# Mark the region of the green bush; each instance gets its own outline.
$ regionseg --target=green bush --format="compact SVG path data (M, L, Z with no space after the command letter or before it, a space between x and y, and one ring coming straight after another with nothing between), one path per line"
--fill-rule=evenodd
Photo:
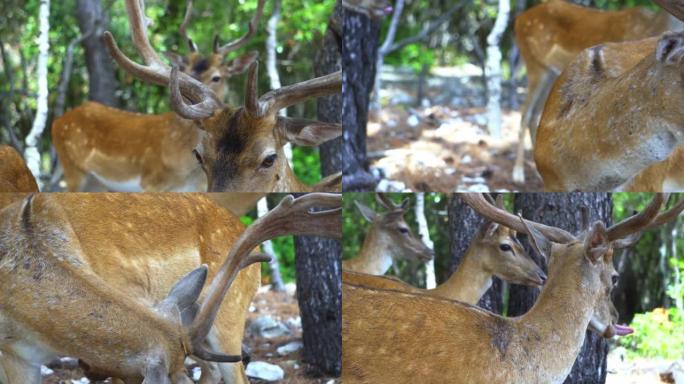
M630 326L635 329L635 334L620 338L620 344L627 348L627 356L630 358L641 357L658 357L666 359L678 359L684 357L684 312L674 308L665 309L657 307L654 311L643 314L636 314Z

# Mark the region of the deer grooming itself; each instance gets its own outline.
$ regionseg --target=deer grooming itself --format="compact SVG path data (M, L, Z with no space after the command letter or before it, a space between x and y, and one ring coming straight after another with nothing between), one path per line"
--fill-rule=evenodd
M456 271L443 283L432 289L422 289L414 287L390 276L372 276L367 274L343 271L343 283L381 289L387 289L415 293L420 293L451 300L456 300L475 305L490 287L492 283L492 277L496 276L508 282L536 287L541 287L547 277L539 266L533 261L516 238L516 232L504 226L489 221L480 230L472 241ZM502 201L497 199L497 206L503 210Z
M340 124L277 116L278 111L313 98L323 97L341 92L341 71L277 89L257 97L258 61L250 64L247 76L244 106L237 107L226 105L218 99L209 87L184 73L176 67L171 68L161 60L148 41L144 12L141 2L136 0L127 0L126 5L134 44L146 64L141 65L131 60L120 51L111 33L104 32L105 42L114 60L126 71L144 81L170 87L172 110L185 119L194 120L201 132L199 141L193 153L207 177L209 191L242 191L281 192L339 190L341 186L341 173L330 176L313 186L306 185L297 179L285 158L283 147L287 142L299 145L315 146L340 136L342 132Z
M680 106L684 100L684 33L668 32L660 37L632 42L603 44L582 52L557 80L544 109L534 150L535 163L544 181L545 189L556 191L582 190L587 191L601 190L660 191L665 189L680 190L684 188L684 115ZM677 17L684 18L684 12Z
M52 136L69 191L81 191L106 190L126 192L156 191L197 192L207 191L207 181L200 165L192 152L200 141L203 132L195 127L195 123L172 112L155 115L134 113L106 106L96 102L86 102L55 120L52 126ZM180 28L181 35L187 42L191 52L185 56L165 51L166 56L185 73L209 87L218 100L224 100L226 81L231 77L245 72L250 64L256 61L258 52L250 52L224 63L225 56L244 46L254 36L266 0L259 0L254 16L245 35L230 43L220 46L218 36L214 40L213 52L206 57L198 53L196 44L185 34L192 10L192 0L189 0L183 23Z
M78 236L73 230L60 207L45 195L33 195L2 210L2 224L0 248L0 327L3 355L4 381L10 384L40 381L40 374L28 381L26 376L13 377L13 363L18 359L27 359L39 364L56 353L78 357L95 372L120 379L128 383L191 383L184 366L185 357L192 356L200 361L237 362L242 358L212 351L206 341L225 295L241 269L255 263L268 260L267 256L250 254L251 250L261 242L274 237L291 234L312 234L339 238L341 196L325 194L310 194L296 199L288 196L275 208L247 228L233 246L200 300L199 298L207 276L207 266L203 265L186 274L171 288L167 297L151 306L108 284L84 264ZM204 376L200 382L218 383L218 378L210 381ZM323 208L328 210L311 212L311 208Z
M634 8L618 11L603 11L580 6L561 0L550 0L529 9L515 19L515 39L527 71L528 89L525 102L523 106L517 154L513 172L513 182L524 184L524 142L525 132L529 130L532 143L536 143L537 129L544 106L554 81L581 51L592 46L608 42L618 42L636 40L659 35L675 26L677 21L666 12L655 13L642 8Z
M612 264L613 251L635 242L635 233L674 219L684 208L684 200L669 210L658 215L665 198L658 194L644 211L608 228L600 221L593 223L585 232L575 236L561 229L521 219L494 206L482 196L465 194L461 197L478 213L490 220L527 234L538 251L549 256L549 276L538 300L529 312L517 318L504 318L468 304L393 290L376 289L343 283L343 379L345 383L411 383L419 376L422 383L562 383L570 371L583 342L587 327L606 338L632 333L630 328L616 324L617 313L609 296L618 276ZM405 358L419 354L423 358Z
M38 192L38 187L34 177L21 156L14 148L6 145L0 145L0 192Z
M426 262L434 258L434 252L430 249L413 233L403 217L407 210L410 200L406 199L399 205L395 204L386 196L382 194L376 194L376 201L389 211L382 213L377 213L370 208L357 201L354 202L364 218L371 223L370 229L366 235L363 245L356 258L342 261L342 270L374 275L384 275L393 265L394 260L418 260Z

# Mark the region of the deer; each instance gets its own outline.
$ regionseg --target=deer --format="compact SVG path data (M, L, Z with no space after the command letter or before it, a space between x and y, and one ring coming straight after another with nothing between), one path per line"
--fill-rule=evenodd
M26 371L24 367L39 365L57 353L79 357L93 372L128 382L171 383L191 383L183 362L190 355L202 364L213 361L238 362L242 357L215 351L206 337L211 337L214 322L220 315L221 303L233 284L240 280L239 271L267 260L268 256L250 252L261 242L274 237L290 234L312 234L340 238L340 196L329 194L309 194L296 199L287 195L280 204L249 227L234 241L226 257L219 260L209 284L205 288L208 272L208 265L194 266L165 289L160 283L161 299L151 303L122 286L111 284L91 269L94 265L82 246L88 241L75 232L65 209L50 195L31 194L1 210L0 276L0 326L3 370L0 378L7 384L40 382L40 369ZM207 376L211 370L203 370L201 383L218 383L220 378ZM165 280L174 279L161 273L160 277ZM313 213L311 208L324 208ZM113 264L113 268L127 267Z
M106 190L124 192L140 192L145 191L202 192L207 190L206 177L192 152L200 141L202 133L191 120L185 119L173 112L158 114L140 114L111 107L89 100L54 120L52 127L52 138L69 192ZM184 56L174 52L164 52L165 56L185 73L208 86L220 101L225 98L227 80L232 77L244 73L250 64L257 60L258 52L254 51L246 53L224 63L225 58L248 43L255 34L266 0L260 0L247 32L239 38L224 45L219 44L219 35L215 36L212 53L206 56L199 53L197 45L188 36L186 31L192 12L192 0L189 0L183 22L179 29L180 35L188 44L190 53Z
M684 117L679 106L684 98L684 32L668 32L658 37L628 42L602 44L583 51L561 74L554 85L542 115L534 151L535 162L544 182L544 188L553 191L586 190L664 191L684 189L684 150L681 145L684 141ZM684 10L673 8L673 15L684 21Z
M141 2L134 0L127 0L126 5L133 41L145 64L138 64L122 53L110 31L104 32L104 40L112 57L122 69L143 81L169 87L172 108L180 117L194 121L200 131L201 138L192 153L207 177L208 191L257 192L289 192L332 191L341 189L341 172L330 176L313 186L305 185L296 177L286 160L282 147L288 142L297 145L315 146L340 136L342 132L340 124L323 122L298 118L277 116L280 110L313 98L328 96L341 92L341 71L282 87L258 96L258 61L252 62L248 67L245 85L245 98L243 107L225 104L204 84L162 61L148 40L144 13Z
M450 300L456 300L469 304L476 305L480 299L492 284L492 277L496 276L511 283L541 288L546 278L545 274L526 252L518 240L515 231L493 222L487 222L480 229L467 249L459 266L445 282L432 289L421 289L389 276L371 276L366 274L347 271L343 271L343 282L355 285L360 285L371 288L390 289L407 292L425 294ZM503 209L502 200L497 199L497 207Z
M383 275L394 265L394 260L410 260L426 262L433 259L435 253L425 245L412 231L403 218L411 201L407 198L400 204L395 204L388 196L381 194L376 194L376 201L388 211L381 213L377 213L372 209L358 201L354 201L361 214L371 225L365 237L364 242L357 256L342 262L342 270L374 275Z
M619 277L613 265L613 251L635 243L639 231L656 227L677 217L684 208L684 201L659 214L666 197L660 194L655 196L647 208L632 217L608 227L601 221L596 221L580 234L574 235L562 229L527 220L496 207L481 195L463 194L462 199L483 217L528 235L536 251L549 258L548 279L537 301L527 313L519 317L505 318L469 304L399 290L370 288L365 286L343 283L343 379L345 383L411 383L418 377L426 383L561 383L569 373L583 343L587 328L605 338L630 334L635 330L617 323L617 313L609 295ZM405 358L418 354L418 358Z
M521 184L525 182L524 165L524 143L525 133L529 131L531 140L535 145L540 117L554 81L579 53L590 47L607 42L622 42L652 37L681 26L674 17L665 12L654 13L644 8L633 8L617 11L603 11L577 5L561 0L550 0L529 9L516 18L514 26L515 40L527 70L528 90L522 109L517 154L512 176L515 183Z
M20 153L16 151L13 147L6 145L0 145L0 192L38 192L39 190L34 177Z

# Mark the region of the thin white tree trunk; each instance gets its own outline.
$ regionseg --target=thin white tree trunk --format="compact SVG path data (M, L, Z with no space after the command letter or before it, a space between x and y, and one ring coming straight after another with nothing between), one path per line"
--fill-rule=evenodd
M425 194L423 192L415 194L416 198L415 210L416 220L418 224L418 229L419 235L426 246L431 249L434 249L434 244L430 238L429 231L424 211L425 201ZM430 260L426 265L426 288L431 289L436 287L436 282L434 266L434 260Z
M39 187L42 188L40 165L41 160L37 145L41 135L45 128L48 114L48 92L47 69L49 49L49 0L41 0L39 10L39 36L38 40L39 48L39 52L37 68L38 84L37 109L34 121L31 129L25 140L26 146L24 151L24 155L27 165L33 174Z
M262 246L265 253L271 256L271 260L269 264L271 270L272 286L273 291L284 291L285 287L280 273L278 260L273 248L272 242L269 240L262 243ZM265 196L258 201L257 206L257 214L259 218L266 214L269 210L267 200Z
M487 108L487 121L489 133L496 139L501 139L502 115L500 102L501 98L501 91L502 75L501 64L502 56L500 46L501 38L507 27L510 10L510 0L499 0L498 11L494 26L487 38L487 55L486 72L488 97Z
M370 108L378 110L380 109L380 101L379 94L381 87L381 75L385 56L389 53L394 42L399 22L404 6L404 0L397 0L394 6L394 10L386 38L378 51L376 66L376 71L373 94Z

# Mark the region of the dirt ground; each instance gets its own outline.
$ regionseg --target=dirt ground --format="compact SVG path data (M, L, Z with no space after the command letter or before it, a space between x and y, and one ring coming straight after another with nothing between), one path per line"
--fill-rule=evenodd
M342 383L339 379L328 377L312 377L312 372L306 364L301 361L300 351L281 357L276 352L276 348L294 341L301 341L301 328L289 326L291 335L273 339L247 336L244 341L251 351L251 361L263 361L280 366L285 372L285 378L277 383L290 384L331 384ZM274 292L263 286L253 300L247 320L246 329L253 320L261 316L269 315L286 324L299 322L299 310L296 298L289 292ZM75 362L71 361L67 366L51 366L52 373L43 377L43 384L84 384L89 382L84 377L82 370L74 366ZM249 379L251 383L274 383L259 380ZM112 383L108 380L96 383Z

